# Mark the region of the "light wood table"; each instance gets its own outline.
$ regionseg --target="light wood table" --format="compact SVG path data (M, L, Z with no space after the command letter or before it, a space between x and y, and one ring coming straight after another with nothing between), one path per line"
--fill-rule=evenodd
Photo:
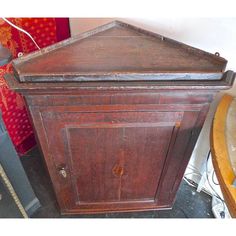
M226 203L232 217L236 218L236 98L229 95L224 95L219 104L216 111L212 126L211 133L211 148L213 165Z

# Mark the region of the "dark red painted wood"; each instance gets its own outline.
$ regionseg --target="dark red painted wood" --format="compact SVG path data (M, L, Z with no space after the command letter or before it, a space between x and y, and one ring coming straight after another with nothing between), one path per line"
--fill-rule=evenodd
M136 200L140 202L149 200L151 202L155 201L158 182L173 133L182 120L183 112L121 112L105 113L101 112L95 113L81 113L77 112L69 113L56 113L55 111L53 116L46 111L41 114L44 123L48 125L46 127L49 146L56 158L55 163L58 167L65 166L70 174L73 185L74 193L71 197L78 205L88 203L119 202ZM57 130L62 135L55 137L53 130ZM115 172L120 168L121 174ZM57 146L53 145L56 141Z

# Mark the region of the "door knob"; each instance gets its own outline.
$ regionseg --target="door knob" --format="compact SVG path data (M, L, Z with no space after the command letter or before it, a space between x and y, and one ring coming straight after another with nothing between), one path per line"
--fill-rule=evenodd
M64 167L63 167L59 169L59 173L63 178L67 178L67 173Z

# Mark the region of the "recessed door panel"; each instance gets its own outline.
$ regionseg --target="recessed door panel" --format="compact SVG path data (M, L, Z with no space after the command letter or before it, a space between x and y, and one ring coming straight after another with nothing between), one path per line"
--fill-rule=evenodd
M74 185L78 194L77 201L82 202L124 201L139 200L152 200L154 201L162 168L168 149L174 127L170 126L150 127L146 124L147 127L121 127L113 128L108 126L100 128L71 128L67 129L67 136L69 141L67 147L70 153L70 159L73 173L72 177Z
M155 204L158 197L157 195L159 183L166 159L169 153L169 147L175 142L184 112L171 112L139 111L126 112L122 111L114 112L76 112L66 112L56 111L52 113L42 113L42 117L45 121L49 145L52 152L52 156L55 167L58 174L59 185L55 186L62 196L67 196L66 203L68 209L85 208L95 204L96 207L107 205L114 207L114 204L123 204L128 206L130 204ZM67 173L66 178L60 175L61 166ZM57 130L57 135L49 130Z

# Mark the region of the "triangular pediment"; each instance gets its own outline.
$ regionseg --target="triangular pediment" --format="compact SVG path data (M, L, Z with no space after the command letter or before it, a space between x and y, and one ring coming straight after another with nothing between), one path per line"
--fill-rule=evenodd
M115 21L90 31L27 55L13 61L13 64L16 74L20 81L71 81L118 80L142 80L169 79L176 77L176 73L180 78L191 78L205 76L201 74L208 74L208 77L214 79L219 78L225 68L227 61L220 57L186 45L168 38L136 27L119 21ZM188 77L188 73L193 76Z

